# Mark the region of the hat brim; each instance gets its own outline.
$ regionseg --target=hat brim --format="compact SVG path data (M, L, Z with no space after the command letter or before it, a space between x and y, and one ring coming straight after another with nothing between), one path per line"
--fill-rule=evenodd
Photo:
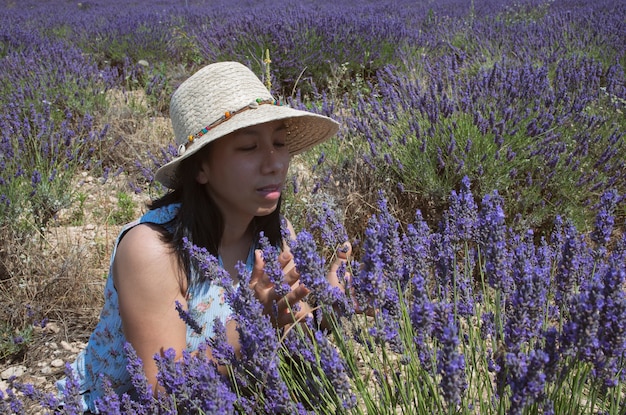
M178 167L183 160L193 155L209 143L221 138L237 130L255 125L278 120L285 120L288 136L286 144L290 154L295 155L307 150L314 146L327 140L336 134L339 128L339 123L328 117L301 110L297 110L286 106L268 105L262 105L257 108L245 111L218 125L188 146L184 153L159 168L155 175L155 179L168 188L172 189L176 187L177 183L176 175ZM199 126L198 131L203 127Z

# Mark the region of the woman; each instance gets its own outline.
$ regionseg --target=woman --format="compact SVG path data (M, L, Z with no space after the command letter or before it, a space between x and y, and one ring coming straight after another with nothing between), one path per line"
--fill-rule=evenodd
M119 394L132 389L123 345L129 341L142 360L146 377L155 390L157 370L153 357L172 347L180 357L184 349L192 351L213 334L213 321L217 317L225 321L228 341L237 350L238 342L235 321L226 319L231 312L223 300L223 288L215 281L208 280L195 270L184 241L188 240L215 255L236 284L236 264L241 260L252 273L250 284L258 298L272 315L272 320L279 328L311 312L303 300L309 291L298 280L291 253L282 240L280 208L281 196L291 156L328 139L338 131L338 124L330 118L277 105L265 86L247 67L235 62L223 62L206 66L183 83L172 95L170 113L179 155L156 172L156 179L172 190L152 203L149 211L137 221L125 227L116 241L105 291L105 303L100 319L85 349L73 364L74 373L79 379L84 409L98 414L96 399L103 395L101 375L105 375ZM262 252L256 248L261 231L281 252L279 259L286 280L293 288L285 297L279 298L263 269ZM203 331L200 336L180 318L177 303L191 313ZM337 285L336 262L329 273L330 282ZM64 391L65 379L58 382L59 391ZM339 261L346 261L347 254L339 253ZM291 313L292 307L299 303L298 313Z

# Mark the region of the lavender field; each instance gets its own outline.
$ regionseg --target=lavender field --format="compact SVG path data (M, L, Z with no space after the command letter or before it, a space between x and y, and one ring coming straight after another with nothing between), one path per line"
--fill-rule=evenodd
M60 229L105 226L107 233L140 213L143 203L164 190L153 180L153 172L176 153L167 117L170 93L186 78L206 63L234 59L252 68L284 103L330 116L342 123L337 138L293 159L284 208L299 234L292 247L302 280L315 291L316 311L335 323L323 332L309 320L284 334L273 329L244 283L227 295L240 326L243 359L236 359L220 333L208 343L220 363L229 367L229 376L219 376L214 363L192 355L177 363L168 352L158 358L166 393L153 398L138 371L135 398L110 394L100 403L104 413L118 413L573 414L626 414L626 3L615 0L525 0L515 1L478 0L333 2L329 1L67 1L3 0L0 18L0 369L20 364L37 367L37 345L62 338L86 341L102 301L102 264L108 261L109 241L97 238L70 256L49 236ZM0 389L0 413L79 413L76 390L69 389L63 410L49 388L9 377ZM346 239L354 246L348 299L331 289L323 276L335 250ZM116 198L97 198L97 189L115 185ZM60 334L42 331L50 322L65 328ZM370 305L371 313L355 313L356 303ZM142 367L127 349L132 370ZM93 180L85 191L85 176Z

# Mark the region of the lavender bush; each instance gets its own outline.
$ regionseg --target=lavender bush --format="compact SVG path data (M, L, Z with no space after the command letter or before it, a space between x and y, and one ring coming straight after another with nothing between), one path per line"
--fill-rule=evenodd
M495 192L486 196L479 207L473 204L469 186L451 197L451 206L439 230L431 231L420 219L402 232L383 198L379 203L380 214L372 218L365 235L363 260L351 263L351 291L356 301L369 301L373 314L355 314L353 310L335 307L339 300L331 288L318 285L320 306L331 328L322 332L312 318L284 332L274 329L245 283L227 295L239 324L243 359L236 358L225 342L222 326L212 343L218 363L229 368L229 376L218 375L216 363L196 355L175 363L167 352L159 359L160 381L168 394L157 399L140 392L138 402L111 392L102 405L115 413L152 413L175 410L210 413L408 413L622 413L626 398L623 388L626 351L626 237L618 238L609 253L601 242L585 241L570 223L556 228L550 238L535 245L531 232L517 233L502 224L502 199ZM294 252L296 263L311 261L318 251L309 233L299 233ZM391 260L393 254L402 257L398 266L378 266L375 285L367 263ZM53 397L36 393L29 385L14 385L23 395L50 403ZM585 271L570 279L562 273L572 267L571 243L577 245L577 268ZM135 383L139 392L146 386L131 348L129 369L138 376ZM11 393L2 405L19 413L20 395ZM614 219L610 212L599 214L595 230L605 229ZM199 251L194 254L209 265L216 261ZM560 289L565 281L572 286L566 299ZM385 244L409 239L413 244ZM67 406L65 414L76 411Z
M77 174L87 170L106 178L109 172L136 172L130 185L135 192L151 189L154 169L175 154L167 147L125 166L109 156L116 143L127 141L129 130L117 130L103 123L110 91L141 91L147 95L151 115L167 115L167 100L173 88L202 64L230 58L248 64L288 104L325 114L343 122L338 138L294 159L293 181L284 204L299 234L291 247L304 281L314 289L314 316L284 332L274 330L244 283L227 295L238 319L244 359L236 359L218 324L209 345L218 364L229 368L225 377L201 354L176 363L168 352L158 358L164 394L151 397L132 349L127 350L137 396L116 396L111 392L101 404L106 413L313 413L622 414L626 405L624 386L626 336L625 135L626 101L624 3L612 0L593 2L528 0L520 2L483 1L319 3L167 1L49 2L27 1L7 3L0 15L0 225L4 241L0 248L0 287L11 304L2 305L0 355L4 360L28 351L34 316L12 326L11 310L31 301L9 276L29 273L12 244L57 224L57 213L81 202L70 190ZM77 391L69 387L64 409L56 409L59 398L15 381L0 401L1 412L25 413L33 402L45 413L78 413ZM347 294L330 288L324 278L327 266L345 240L352 241L354 256L339 272ZM211 257L194 250L210 274ZM280 271L268 260L268 274L278 281Z

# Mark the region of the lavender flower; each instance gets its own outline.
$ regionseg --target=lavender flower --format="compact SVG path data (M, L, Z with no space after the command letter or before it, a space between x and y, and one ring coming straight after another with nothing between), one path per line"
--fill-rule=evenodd
M308 230L316 235L318 232L321 240L327 247L335 247L340 246L345 242L349 240L347 233L337 212L337 208L332 200L325 200L320 203L319 208L317 206L309 211L307 215Z
M507 246L507 228L505 224L505 217L503 209L503 200L495 190L492 194L488 194L483 198L478 217L478 227L481 231L478 239L480 250L484 258L485 276L489 286L499 290L505 294L510 290L512 284L510 270L509 250Z
M246 270L244 265L240 263L238 268L240 282L237 288L227 290L226 299L234 313L233 317L237 323L240 343L240 359L236 361L234 366L235 374L234 380L240 387L256 392L252 395L239 398L239 402L245 411L265 411L271 413L278 413L291 412L294 407L286 385L282 379L278 370L278 355L277 351L279 347L277 334L270 321L270 317L264 314L262 304L258 301L249 285L250 277L250 272Z
M462 353L458 351L459 344L458 329L454 316L451 305L444 303L438 303L436 310L436 314L437 318L434 333L439 343L440 347L437 352L437 372L441 376L440 387L443 397L450 408L455 408L460 404L467 387L467 382L465 372L465 359Z
M269 240L262 232L259 236L259 246L262 251L265 264L264 266L264 270L270 280L274 285L277 294L281 298L291 291L291 287L284 281L284 276L282 267L278 259L280 252L278 248L270 244Z
M131 380L138 399L139 407L145 408L146 412L153 405L153 393L152 388L148 382L143 369L143 363L130 343L127 343L124 348L128 360L127 369L131 376Z
M305 230L299 232L292 248L292 252L294 256L294 261L300 275L300 280L306 287L310 289L319 305L326 307L326 311L330 311L330 307L340 304L345 312L349 307L345 297L339 288L331 286L326 277L326 268L325 261L320 255L312 235Z
M585 261L586 251L583 239L578 233L572 223L568 221L565 225L563 236L564 239L560 245L560 249L557 253L558 262L554 277L556 287L555 294L555 303L562 309L566 309L568 303L576 288L580 283L583 275L587 275L592 271L584 265L590 264L590 261Z
M324 373L333 386L335 392L341 399L342 405L346 410L356 406L356 398L352 392L349 379L346 370L346 364L341 358L332 344L328 340L323 332L317 330L315 333L315 340L319 353L319 361L316 362L321 368Z
M526 241L520 241L514 251L513 277L514 285L514 290L507 299L507 317L504 328L505 342L508 350L516 352L525 344L532 344L534 340L538 338L545 317L547 297L547 288L549 284L549 269L538 262L532 240L532 233L528 233Z
M598 332L600 328L600 314L604 304L604 298L601 278L597 274L593 274L589 280L584 281L581 285L579 293L571 297L569 309L569 320L564 323L563 328L562 340L565 350L568 350L568 354L574 354L587 361L591 361L598 347Z
M214 329L214 336L210 339L208 339L208 344L211 349L211 353L214 360L218 365L227 366L234 365L236 357L233 347L227 342L226 331L224 324L221 319L217 318L214 321L213 331Z
M624 266L626 259L624 252L617 252L611 255L608 265L600 269L600 277L602 282L603 306L600 311L598 332L597 333L598 348L593 359L597 377L608 387L615 387L625 377L622 373L621 364L626 356L626 273Z
M63 393L63 397L64 409L71 414L77 414L82 413L83 409L80 393L80 386L78 377L74 374L70 365L66 362L65 369L66 381Z
M200 335L203 333L203 327L198 324L188 311L184 310L181 303L177 299L175 302L175 307L178 313L180 318L196 333Z
M429 248L431 236L429 228L422 218L419 210L416 215L416 224L408 226L402 242L405 268L408 275L412 275L412 301L410 306L409 313L414 334L414 341L420 361L425 370L432 373L432 348L428 340L432 330L432 325L435 317L434 312L434 306L429 297L427 281L429 276L430 252Z
M225 287L232 285L232 278L224 268L220 264L218 258L210 254L206 248L196 246L185 237L183 239L183 247L189 254L195 267L197 268L199 281L195 281L193 282L210 281L214 281Z
M4 410L7 413L13 413L8 408L16 408L23 407L24 403L21 397L25 398L31 402L39 405L43 408L52 410L56 410L59 405L59 401L53 393L46 393L36 388L33 384L17 382L15 378L9 380L10 388L7 392L7 396L5 397L0 390L0 409ZM69 407L67 414L79 413L77 412L71 412L73 408ZM12 389L18 392L21 396L14 394ZM24 413L15 411L14 413Z
M532 350L528 353L519 352L506 354L505 362L507 375L507 382L511 389L511 395L509 413L518 415L523 413L523 409L528 405L542 400L544 396L546 377L544 371L544 367L549 361L547 354L540 350Z
M450 199L450 206L444 218L447 227L449 228L454 241L469 241L474 240L477 222L477 207L470 189L470 181L468 177L464 176L461 182L461 188L459 193L453 190Z
M165 351L162 356L155 357L159 368L158 380L165 388L168 394L173 397L178 412L191 413L199 412L221 414L235 414L234 408L236 396L231 390L229 386L218 372L215 363L208 359L206 352L207 344L201 344L195 356L184 350L182 361L177 361L175 352L171 349Z
M363 244L363 255L361 267L353 279L357 303L363 308L368 306L381 311L376 314L376 323L369 331L376 341L382 344L389 343L396 351L401 352L402 347L398 333L400 317L400 292L404 292L411 277L405 273L409 269L404 267L404 261L398 229L398 222L390 213L385 199L381 198L379 202L380 214L372 217L365 232L365 240Z
M614 219L613 214L617 204L621 199L616 190L612 189L606 191L601 197L599 205L599 208L594 225L594 229L591 234L592 241L596 243L600 255L606 251L606 247L610 239L614 224Z

